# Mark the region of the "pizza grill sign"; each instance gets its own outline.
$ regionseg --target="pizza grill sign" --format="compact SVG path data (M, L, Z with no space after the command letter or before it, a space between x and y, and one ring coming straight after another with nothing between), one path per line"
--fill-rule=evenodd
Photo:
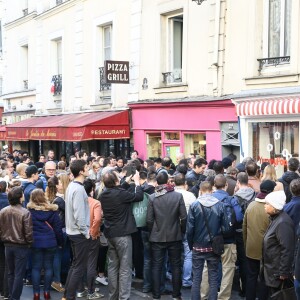
M106 83L108 83L129 84L129 62L127 61L118 61L106 60L104 64L104 68L105 78Z

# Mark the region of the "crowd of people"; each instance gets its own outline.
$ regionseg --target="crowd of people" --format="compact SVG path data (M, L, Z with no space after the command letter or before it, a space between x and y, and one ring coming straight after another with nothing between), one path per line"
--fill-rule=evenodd
M56 162L54 151L50 150L47 155L40 154L38 162L32 162L27 153L15 150L11 153L3 153L0 159L0 292L3 299L20 300L24 284L32 286L34 300L51 299L51 288L62 293L62 300L72 300L77 298L98 299L105 297L96 284L108 285L109 300L130 299L132 279L139 279L143 282L142 293L152 293L153 299L160 299L162 294L170 294L175 299L181 299L181 289L191 289L191 299L230 300L234 276L239 275L240 288L239 295L249 300L266 299L285 288L294 287L294 298L300 300L300 256L299 252L300 190L299 159L289 158L286 172L277 179L276 167L268 163L257 164L250 156L238 164L236 155L231 154L221 160L206 160L193 154L186 157L180 152L173 163L170 157L142 160L135 149L128 160L112 155L108 157L98 156L96 152L78 151L67 160L65 154ZM172 291L166 288L167 277L172 281Z

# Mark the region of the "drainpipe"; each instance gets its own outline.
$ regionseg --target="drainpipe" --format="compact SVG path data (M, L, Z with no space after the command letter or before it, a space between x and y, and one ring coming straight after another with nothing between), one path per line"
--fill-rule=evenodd
M215 24L214 33L215 31L214 40L213 60L212 64L213 72L213 90L214 94L218 94L218 78L219 58L219 45L220 31L220 27L221 7L221 0L215 0Z

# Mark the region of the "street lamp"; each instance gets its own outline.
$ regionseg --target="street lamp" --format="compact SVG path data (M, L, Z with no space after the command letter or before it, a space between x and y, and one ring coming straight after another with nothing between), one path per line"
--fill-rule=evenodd
M191 0L194 1L199 5L201 5L203 1L206 1L204 0Z

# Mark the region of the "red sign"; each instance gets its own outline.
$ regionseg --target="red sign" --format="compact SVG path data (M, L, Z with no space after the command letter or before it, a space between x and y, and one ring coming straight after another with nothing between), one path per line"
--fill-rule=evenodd
M106 127L104 126L87 126L79 128L14 128L7 128L7 139L12 140L45 140L68 141L80 141L98 139L130 139L130 133L129 126L116 126L118 125Z

